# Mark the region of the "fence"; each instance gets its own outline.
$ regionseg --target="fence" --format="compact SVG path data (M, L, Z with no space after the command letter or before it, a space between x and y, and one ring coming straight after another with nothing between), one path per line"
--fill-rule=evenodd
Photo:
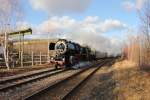
M9 62L11 67L21 66L21 67L25 66L29 66L40 65L47 63L49 60L48 61L49 55L47 54L42 54L40 51L39 54L34 54L34 52L33 52L30 54L24 54L21 52L16 55L19 55L11 59L13 60L9 60L11 61ZM0 59L0 66L5 66L5 61L3 60L2 62Z
M46 55L47 54L42 54L40 51L38 55L36 53L35 55L33 51L31 54L23 54L21 51L20 63L22 67L25 66L32 65L32 66L36 65L40 65L44 64L48 62L48 58L49 58L48 54Z

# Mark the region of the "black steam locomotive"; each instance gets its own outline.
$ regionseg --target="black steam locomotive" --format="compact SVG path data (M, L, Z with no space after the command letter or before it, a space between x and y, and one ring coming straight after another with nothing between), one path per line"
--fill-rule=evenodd
M64 67L69 68L77 64L82 61L87 61L94 60L94 54L91 54L91 49L89 47L85 46L85 47L78 44L79 43L73 43L75 42L68 41L64 39L60 39L55 43L51 43L49 44L49 48L50 52L53 51L53 55L52 53L53 56L50 57L50 63L55 65L56 68L60 67Z

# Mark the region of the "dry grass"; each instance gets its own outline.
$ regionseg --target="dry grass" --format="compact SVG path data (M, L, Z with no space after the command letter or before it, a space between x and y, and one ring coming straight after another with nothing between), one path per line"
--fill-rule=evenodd
M127 60L124 60L120 62L116 62L113 66L114 70L121 70L126 69L133 68L137 67L137 64L131 61Z
M125 60L123 61L117 62L110 67L104 67L102 68L100 73L96 75L98 76L97 86L92 90L91 94L91 98L87 100L150 100L150 74L148 71L140 70L139 67L136 67L136 64L130 61Z
M134 66L137 64L127 61L121 61L123 62L119 62L113 65L113 68L114 72L115 72L113 77L116 82L116 88L114 89L114 93L118 94L117 99L122 100L150 100L150 77L149 79L150 75L149 72L142 71L138 69L139 68Z

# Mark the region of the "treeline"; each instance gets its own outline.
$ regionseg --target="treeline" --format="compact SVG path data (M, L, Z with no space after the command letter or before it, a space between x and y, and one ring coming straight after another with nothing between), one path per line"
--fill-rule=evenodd
M139 11L138 12L139 16L141 21L139 30L139 34L138 34L135 36L133 36L129 38L129 42L123 49L124 56L125 58L138 64L139 67L140 65L140 68L150 68L150 1L148 1L143 8Z
M148 42L145 38L144 40L143 36L135 36L133 37L132 37L129 44L124 47L123 51L125 59L129 60L130 61L135 62L139 67L143 68L147 68L149 67L150 69L150 42Z

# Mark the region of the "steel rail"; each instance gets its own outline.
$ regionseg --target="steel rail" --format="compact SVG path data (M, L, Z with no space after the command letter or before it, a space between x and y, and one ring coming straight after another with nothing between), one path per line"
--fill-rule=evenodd
M67 100L68 98L68 100L72 97L70 96L74 96L72 95L82 86L96 73L101 67L101 66L99 67L98 67L88 75L78 84L71 90L61 99L63 100ZM106 61L108 62L104 62L102 66L104 65L113 61Z
M26 79L22 78L24 79L21 79L19 80L22 82L15 82L15 81L11 83L8 85L4 85L4 86L0 88L0 92L5 92L10 89L12 89L16 87L20 87L21 86L35 81L49 77L57 74L62 73L68 70L57 70L59 71L54 72L56 71L45 72L47 73L43 73L41 74L40 72L40 75L36 74L35 73L34 76L31 75ZM37 76L35 76L35 75L39 75ZM21 81L21 80L25 80L23 81Z
M88 70L91 68L92 68L92 66L95 66L95 67L98 66L102 66L107 62L105 61L100 62L102 63L98 63L96 64L91 66L91 67L86 68L68 77L62 80L61 80L54 84L41 89L42 90L37 91L34 93L24 98L26 100L32 100L36 98L40 95L43 94L49 90L50 90L60 85L65 82L70 80L74 77L75 77ZM97 69L97 68L96 67L96 69Z
M0 80L0 86L2 84L6 84L6 83L14 81L25 78L36 75L41 74L48 72L51 72L57 70L55 69L50 69L46 70L38 72L32 73L25 75L23 74L16 77L16 76L13 77L12 75L12 78L9 78Z

